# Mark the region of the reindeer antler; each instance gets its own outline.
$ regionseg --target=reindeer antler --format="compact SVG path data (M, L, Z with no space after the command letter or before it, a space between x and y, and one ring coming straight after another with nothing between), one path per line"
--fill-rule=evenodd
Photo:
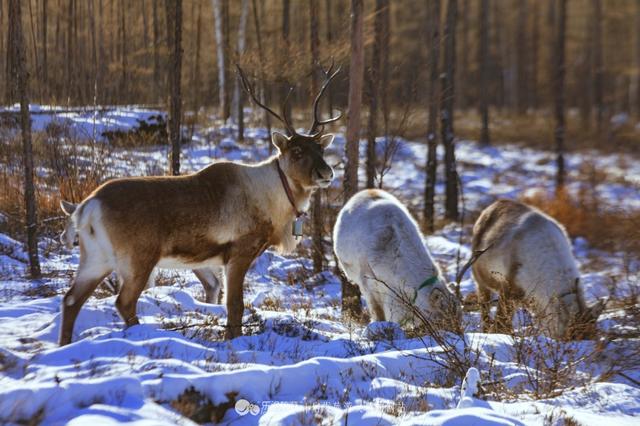
M318 106L323 95L328 86L341 70L340 66L332 73L335 63L333 57L330 67L326 70L322 69L322 71L325 76L325 82L319 92L314 101L313 108L313 116L314 120L309 130L309 135L316 136L323 130L321 128L325 125L338 120L343 116L341 111L337 116L324 120L319 119L318 114Z
M237 69L241 79L241 81L246 92L250 95L254 102L284 124L289 136L293 136L298 134L292 124L287 120L286 108L289 98L294 88L290 88L288 93L281 107L282 111L282 115L278 114L259 100L255 93L254 88L248 81L241 67L236 64Z

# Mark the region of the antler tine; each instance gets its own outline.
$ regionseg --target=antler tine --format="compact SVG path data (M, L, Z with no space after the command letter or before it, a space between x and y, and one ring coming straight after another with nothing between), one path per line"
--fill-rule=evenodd
M324 120L319 119L318 114L318 107L321 99L324 93L328 86L341 70L341 65L332 73L335 63L332 57L332 62L330 66L326 71L323 68L322 71L325 75L325 81L314 101L313 108L313 116L314 120L309 132L311 134L316 136L319 132L317 128L338 120L343 116L341 111L337 116Z
M245 90L250 96L256 104L265 110L285 125L285 127L290 134L291 137L296 134L294 127L290 124L286 118L286 115L284 111L284 104L283 107L283 111L284 117L274 111L259 100L255 93L254 88L249 82L246 77L241 67L236 63L236 67L240 76L242 84ZM285 100L285 104L288 99L292 89L291 89Z

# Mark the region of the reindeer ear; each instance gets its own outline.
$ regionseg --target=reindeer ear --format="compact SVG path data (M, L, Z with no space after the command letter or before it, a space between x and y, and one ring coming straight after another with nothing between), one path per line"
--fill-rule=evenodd
M289 140L286 135L283 134L275 131L272 134L272 141L275 146L282 152L286 150Z
M323 150L329 147L332 143L334 139L334 134L326 134L321 136L318 143L322 146Z

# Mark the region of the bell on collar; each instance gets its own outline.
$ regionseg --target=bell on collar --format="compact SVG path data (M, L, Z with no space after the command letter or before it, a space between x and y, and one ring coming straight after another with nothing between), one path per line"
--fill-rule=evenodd
M292 225L292 235L296 237L301 237L303 234L303 232L304 216L297 216Z

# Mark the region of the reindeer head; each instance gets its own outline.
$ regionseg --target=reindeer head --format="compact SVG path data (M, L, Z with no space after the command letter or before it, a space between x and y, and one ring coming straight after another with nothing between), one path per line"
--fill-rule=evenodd
M333 169L327 163L324 157L325 149L333 142L334 134L324 134L324 126L341 118L342 114L324 120L320 119L318 109L322 96L330 83L339 72L340 68L333 71L334 63L327 70L323 70L325 77L325 82L316 97L313 106L313 122L307 133L299 133L288 119L287 110L288 100L293 90L292 87L283 102L281 114L277 113L260 101L255 94L253 87L247 80L241 68L237 67L244 87L255 103L284 124L288 135L273 131L272 141L279 151L279 159L280 166L289 179L306 189L329 187L334 175Z
M560 338L571 340L576 340L589 339L595 337L597 330L596 323L606 304L606 300L601 300L593 306L587 306L579 287L579 278L576 278L572 290L557 298L558 306L556 310L558 313L558 318L554 319L553 330L555 335Z

